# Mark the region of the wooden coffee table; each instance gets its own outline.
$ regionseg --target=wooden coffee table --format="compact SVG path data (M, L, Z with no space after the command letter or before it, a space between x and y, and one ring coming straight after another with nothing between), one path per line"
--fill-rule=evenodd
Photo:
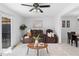
M27 55L29 51L29 47L31 49L36 49L37 51L37 56L39 56L39 49L44 49L45 48L47 52L48 53L49 53L48 50L48 44L44 43L43 47L42 45L38 46L34 46L34 43L30 43L26 46L28 47L27 51Z

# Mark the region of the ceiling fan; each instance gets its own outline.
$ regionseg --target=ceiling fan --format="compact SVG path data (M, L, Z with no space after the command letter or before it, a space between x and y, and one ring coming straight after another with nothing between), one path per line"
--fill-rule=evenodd
M33 5L22 4L20 5L25 6L34 7L28 11L30 11L30 12L34 10L38 11L39 10L42 14L43 12L44 11L40 8L46 8L51 6L49 5L45 5L41 3L33 3Z

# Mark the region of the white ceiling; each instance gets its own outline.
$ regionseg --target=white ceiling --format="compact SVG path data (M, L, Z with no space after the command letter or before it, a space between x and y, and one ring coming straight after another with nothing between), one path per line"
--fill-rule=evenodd
M75 16L79 16L79 6L75 7L74 9L67 13L67 14Z
M42 9L44 13L36 12L33 11L31 12L28 11L33 7L23 6L21 4L17 3L4 3L5 6L14 11L25 17L44 17L42 16L47 17L48 16L55 17L62 13L66 8L67 10L67 6L68 7L72 4L68 3L50 3L48 4L52 7L46 8L40 8ZM29 3L27 4L31 4L33 3Z
M71 7L70 5L71 10L70 10L66 13L62 16L72 16L79 17L79 4L76 3L76 4L73 3ZM72 9L72 7L73 7L73 8Z

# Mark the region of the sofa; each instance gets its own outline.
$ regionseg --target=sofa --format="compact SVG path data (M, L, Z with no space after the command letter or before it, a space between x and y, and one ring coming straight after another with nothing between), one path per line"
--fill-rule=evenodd
M58 39L56 34L54 34L54 37L49 37L48 38L47 33L52 32L54 31L52 30L47 29L46 32L46 34L43 33L43 30L31 30L31 36L28 38L24 38L24 37L28 35L26 34L23 36L23 41L21 42L26 43L33 43L34 41L32 37L35 36L39 35L39 33L41 38L43 38L39 40L39 42L50 43L58 43Z

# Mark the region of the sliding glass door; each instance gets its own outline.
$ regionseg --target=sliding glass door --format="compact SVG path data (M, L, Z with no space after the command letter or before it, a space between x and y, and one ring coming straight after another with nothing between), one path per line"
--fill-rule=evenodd
M9 18L3 17L2 18L2 48L7 48L11 46L11 20Z

